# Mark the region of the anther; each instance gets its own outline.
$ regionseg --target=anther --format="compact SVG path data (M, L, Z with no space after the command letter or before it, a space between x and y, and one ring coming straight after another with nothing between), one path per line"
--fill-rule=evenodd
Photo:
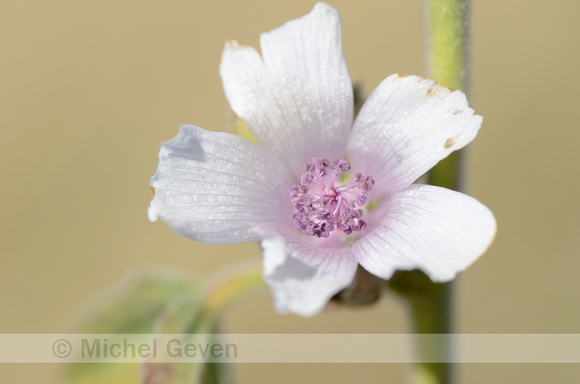
M350 182L336 186L335 181L339 174L350 171L351 167L349 162L342 160L329 161L325 158L313 158L311 163L305 163L306 173L300 178L300 184L294 185L290 191L290 197L294 207L294 220L300 230L309 235L317 237L329 237L331 232L338 229L347 234L364 229L367 225L362 219L363 213L362 207L368 200L368 194L374 185L374 180L371 175L358 173Z

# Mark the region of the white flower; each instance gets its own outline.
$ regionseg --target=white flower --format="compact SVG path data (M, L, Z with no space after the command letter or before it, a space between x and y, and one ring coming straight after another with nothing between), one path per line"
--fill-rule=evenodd
M450 90L432 81L415 76L392 75L383 81L368 99L353 124L353 91L342 50L340 17L336 9L319 2L309 14L261 36L261 55L254 49L235 42L226 43L220 69L226 95L233 110L246 124L256 139L256 144L233 134L210 132L194 126L183 125L178 136L162 145L157 173L150 182L156 194L149 208L149 219L163 219L179 234L201 242L218 244L261 241L264 252L264 276L274 295L278 312L289 311L307 316L321 311L332 296L352 282L358 264L376 276L389 280L395 270L421 269L435 282L449 281L483 254L493 240L497 226L492 213L475 199L454 191L413 182L450 153L465 146L476 136L482 121L468 105L464 93ZM340 173L345 173L352 168L351 182L341 184ZM380 202L369 213L367 201Z

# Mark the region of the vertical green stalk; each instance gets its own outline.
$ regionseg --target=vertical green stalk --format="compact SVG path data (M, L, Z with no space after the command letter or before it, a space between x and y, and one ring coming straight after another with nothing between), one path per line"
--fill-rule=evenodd
M397 271L388 283L389 287L403 299L409 310L412 323L412 332L416 334L415 339L416 362L413 368L412 384L448 384L453 382L452 366L446 362L450 360L450 340L448 335L452 330L452 283L434 283L422 272L418 270L411 271Z
M468 32L470 4L469 0L426 0L425 5L428 16L430 47L429 54L431 78L443 85L453 89L465 90L468 77Z
M430 45L429 50L430 78L449 88L461 90L467 94L469 77L469 54L468 50L469 36L469 22L470 0L425 0L425 5L428 17L428 21ZM458 151L453 153L441 162L429 172L428 179L429 184L457 190L462 189L462 152Z
M420 271L397 273L388 284L400 295L406 299L413 321L413 331L417 334L416 347L419 361L414 367L413 384L449 384L453 382L452 364L448 363L450 355L450 339L446 335L452 332L453 294L453 283L435 284ZM430 78L447 87L466 92L468 87L468 52L469 0L424 0L428 21L430 45L429 50ZM459 150L442 161L428 173L428 184L456 190L462 189L462 154Z

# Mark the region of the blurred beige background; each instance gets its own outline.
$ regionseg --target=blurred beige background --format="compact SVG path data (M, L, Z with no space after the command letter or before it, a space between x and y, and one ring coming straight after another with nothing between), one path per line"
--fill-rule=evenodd
M0 6L0 156L1 198L0 265L0 333L54 333L67 331L72 320L93 296L138 266L167 266L181 269L202 278L236 261L260 260L258 245L214 246L199 244L175 235L164 223L149 223L145 212L150 199L149 178L155 173L159 144L175 136L181 123L192 123L211 130L225 130L227 106L217 69L224 40L234 38L257 47L259 34L310 11L314 1L220 1L178 0L149 2L120 0L84 1L4 1ZM580 333L580 300L579 173L580 106L579 1L474 0L472 18L472 105L485 121L478 139L470 146L468 192L495 211L500 233L493 248L458 280L458 331L468 333ZM363 83L366 95L391 72L427 75L424 63L424 29L420 1L341 1L330 1L342 14L344 49L352 79ZM389 295L377 306L357 311L335 311L310 319L274 313L269 292L263 292L229 310L225 330L236 333L406 333L404 308ZM234 367L240 383L353 382L402 382L408 367L400 365L242 365ZM462 365L461 383L577 383L580 379L580 365ZM0 365L0 382L57 383L55 365Z

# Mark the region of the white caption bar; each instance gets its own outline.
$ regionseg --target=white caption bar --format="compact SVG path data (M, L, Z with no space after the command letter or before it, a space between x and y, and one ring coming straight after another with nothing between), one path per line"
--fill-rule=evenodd
M462 334L440 335L386 334L201 334L190 335L176 334L153 335L136 334L0 334L0 363L131 363L147 361L153 363L198 363L207 361L234 363L404 363L427 362L477 363L580 363L580 334ZM436 351L419 356L413 353L413 348L418 342L432 344L450 343L450 356L439 355Z

